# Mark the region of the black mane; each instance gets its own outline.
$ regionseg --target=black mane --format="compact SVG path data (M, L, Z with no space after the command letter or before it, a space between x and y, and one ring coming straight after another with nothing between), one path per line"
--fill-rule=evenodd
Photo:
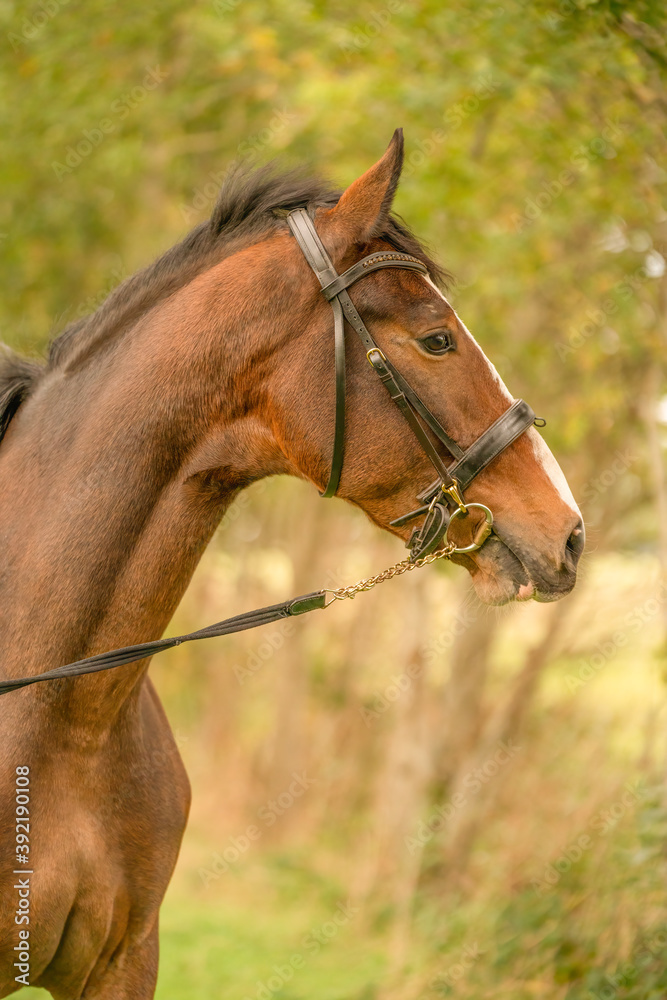
M186 237L151 264L120 284L94 313L69 325L50 344L47 367L53 369L68 361L75 352L81 357L116 338L131 327L147 310L185 285L200 273L242 247L266 238L285 225L284 216L298 206L312 210L335 205L341 194L319 178L305 176L301 171L277 172L273 164L254 171L249 171L241 166L232 167L225 179L210 219L197 225ZM19 405L29 394L42 369L35 363L11 356L4 360L0 355L0 438ZM382 237L395 249L412 255L423 261L435 281L442 283L447 275L402 221L392 214Z
M195 276L245 245L265 239L284 224L284 215L296 208L331 207L337 203L341 193L319 178L309 177L297 170L280 173L271 164L251 172L240 166L232 168L223 182L217 202L209 220L198 225L181 241L150 265L125 281L114 290L95 313L68 326L52 343L49 352L49 367L56 367L67 359L73 349L85 351L125 330L149 308L192 280ZM445 273L401 220L392 215L383 238L397 250L411 254L423 260L435 282L444 280Z
M3 349L0 344L0 404L0 441L1 441L12 418L23 401L30 393L35 383L43 371L42 366L37 362L21 357Z

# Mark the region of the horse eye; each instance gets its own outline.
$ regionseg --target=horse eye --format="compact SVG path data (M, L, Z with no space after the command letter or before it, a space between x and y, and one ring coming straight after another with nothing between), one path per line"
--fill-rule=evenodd
M452 336L445 332L437 332L419 340L418 342L427 353L435 355L440 355L454 349L454 341Z

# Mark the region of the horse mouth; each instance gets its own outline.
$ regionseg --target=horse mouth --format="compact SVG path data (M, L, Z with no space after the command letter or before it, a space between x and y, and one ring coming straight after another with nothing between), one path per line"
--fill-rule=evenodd
M466 567L470 572L478 597L485 603L498 606L514 601L524 602L532 599L540 603L554 602L569 594L574 586L577 574L551 570L545 562L543 567L539 559L522 557L505 537L501 537L495 531L478 552L463 556L454 556L453 560Z

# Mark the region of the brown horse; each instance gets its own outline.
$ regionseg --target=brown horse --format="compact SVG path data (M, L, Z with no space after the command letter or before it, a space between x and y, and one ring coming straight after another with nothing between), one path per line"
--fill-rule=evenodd
M5 678L32 674L119 645L154 639L165 629L216 526L239 491L265 475L297 475L323 489L329 473L334 412L331 310L285 222L285 211L306 205L338 271L374 250L404 251L426 264L432 279L404 270L379 270L350 291L378 342L459 444L467 446L507 409L511 398L495 370L438 289L443 274L414 237L389 213L402 162L402 136L397 132L382 159L340 195L314 180L268 172L237 174L225 184L211 219L151 266L121 285L95 314L67 329L53 344L45 368L9 356L0 362L0 529L0 664ZM144 661L109 672L32 686L1 698L0 997L29 981L64 999L144 1000L155 995L159 907L173 870L188 813L189 783ZM554 459L535 429L528 430L479 475L466 495L493 508L496 533L474 554L459 557L484 600L557 599L572 590L583 534L579 511ZM382 527L415 506L415 494L433 480L432 468L366 361L360 342L349 340L345 461L339 493ZM22 867L17 831L29 814L30 865ZM444 330L456 348L436 357L423 346Z

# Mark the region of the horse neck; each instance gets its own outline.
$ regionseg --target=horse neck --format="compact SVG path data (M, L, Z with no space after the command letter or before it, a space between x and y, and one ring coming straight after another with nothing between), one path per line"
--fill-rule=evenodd
M248 364L250 347L276 331L256 328L250 337L253 318L239 303L239 283L220 284L220 265L152 311L118 342L79 363L48 373L15 417L0 450L0 522L5 543L4 566L0 571L0 662L7 677L29 675L106 649L156 638L165 629L216 526L238 489L267 474L291 471L262 420L261 407L250 406L247 381L237 376ZM40 686L29 689L65 715L70 725L106 727L139 684L147 662L60 683L56 696ZM223 366L219 345L228 345ZM210 310L212 294L221 308Z

